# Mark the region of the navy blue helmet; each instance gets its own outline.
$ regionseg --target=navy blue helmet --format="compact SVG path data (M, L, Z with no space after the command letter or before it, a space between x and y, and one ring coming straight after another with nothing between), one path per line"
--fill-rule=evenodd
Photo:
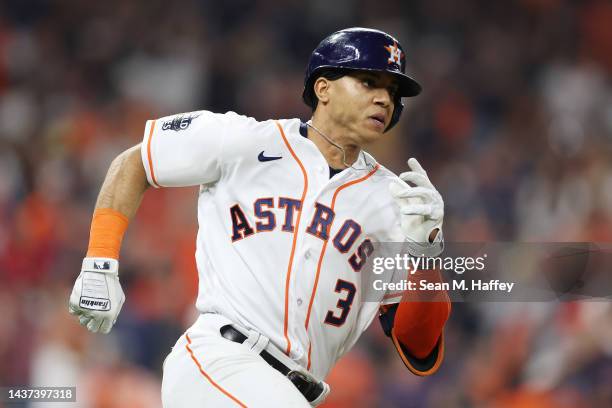
M356 27L338 31L323 39L311 54L305 76L304 88L302 96L305 103L312 108L317 105L313 87L315 80L323 71L332 70L345 71L356 70L388 72L394 75L398 80L399 89L396 95L394 111L390 123L385 131L393 127L399 119L403 108L401 97L409 97L418 95L422 89L419 83L405 73L405 54L400 44L395 38L384 32L372 29Z

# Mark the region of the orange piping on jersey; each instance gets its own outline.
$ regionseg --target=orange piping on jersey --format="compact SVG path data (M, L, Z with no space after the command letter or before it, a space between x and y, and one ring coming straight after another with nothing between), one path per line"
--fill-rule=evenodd
M401 293L393 294L387 294L383 296L383 300L386 300L394 298L401 298L403 296L404 292L399 292Z
M307 370L310 370L311 364L311 356L312 344L313 343L309 342L308 353L308 359Z
M309 321L312 307L318 284L322 262L326 249L329 239L323 243L323 245L318 262L316 274L312 292L308 308L307 315L305 322L305 328L307 332L308 330ZM336 189L332 198L331 207L332 211L334 210L335 206L336 199L340 191L355 184L362 182L370 177L379 169L380 165L378 163L373 170L369 173L361 178L353 180L342 185ZM309 368L311 363L310 359L310 355L309 353L308 364ZM331 232L333 221L329 228Z
M304 185L303 191L300 200L300 207L295 227L293 233L293 238L289 261L287 269L285 288L284 319L284 324L283 333L287 343L285 354L289 355L291 348L291 343L288 334L288 314L289 290L292 266L294 258L297 239L297 235L299 230L300 222L306 194L308 190L308 179L306 171L303 165L295 153L288 141L282 127L278 121L274 121L279 130L284 142L292 156L299 166L303 175Z
M152 181L155 187L160 187L160 186L157 181L155 175L152 162L151 147L151 142L153 135L154 127L155 129L156 120L153 120L150 129L149 136L147 142L147 155L149 167L150 172Z
M240 406L246 408L247 406L240 401L235 397L215 382L203 369L201 365L195 356L192 350L189 346L191 345L191 340L188 334L185 334L186 338L188 342L185 347L198 368L200 372L208 381L212 385Z

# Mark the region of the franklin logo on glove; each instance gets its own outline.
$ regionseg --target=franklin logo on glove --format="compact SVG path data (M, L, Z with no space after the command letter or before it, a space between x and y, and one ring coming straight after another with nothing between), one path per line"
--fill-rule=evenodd
M80 302L80 307L93 310L110 310L110 301L107 299L98 299L86 297L81 297Z

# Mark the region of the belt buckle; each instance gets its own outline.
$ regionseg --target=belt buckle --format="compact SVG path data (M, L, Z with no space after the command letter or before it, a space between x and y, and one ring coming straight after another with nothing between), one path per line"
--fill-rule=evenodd
M294 378L303 380L310 383L314 383L311 378L310 378L303 373L299 371L293 370L291 370L287 375L292 381Z
M321 394L324 390L324 387L317 381L313 378L299 371L293 370L286 375L289 379L308 401L311 402L317 399Z

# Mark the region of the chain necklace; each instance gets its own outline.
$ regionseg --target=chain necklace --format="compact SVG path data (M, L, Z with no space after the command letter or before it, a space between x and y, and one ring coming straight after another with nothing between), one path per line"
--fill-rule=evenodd
M361 156L362 154L363 159L366 164L366 168L357 168L352 165L349 165L346 161L346 152L344 148L335 142L329 137L322 132L313 125L311 120L306 122L306 125L313 129L315 131L329 143L341 151L343 156L342 161L343 165L354 170L361 171L372 169L374 165L369 163L362 149L360 152Z

